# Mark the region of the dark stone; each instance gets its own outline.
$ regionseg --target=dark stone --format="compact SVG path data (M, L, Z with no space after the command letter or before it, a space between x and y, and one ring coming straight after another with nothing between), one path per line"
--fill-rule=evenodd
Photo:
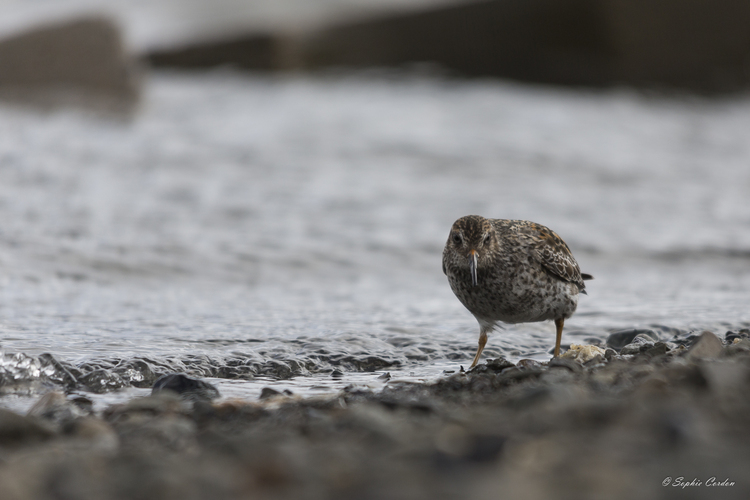
M636 336L641 335L647 336L653 341L659 340L658 334L652 330L648 329L628 329L614 332L609 335L606 342L607 346L617 350L621 349L625 346L633 342Z
M512 362L503 357L493 359L489 359L486 363L487 368L492 371L499 372L507 368L515 366Z
M152 396L163 391L170 391L180 395L181 398L192 401L210 401L219 398L220 394L217 388L213 385L207 382L189 377L183 374L169 374L159 378L154 384L152 390Z
M54 367L56 373L52 376L49 377L63 383L67 388L72 389L76 387L78 383L78 381L68 368L59 361L50 353L44 353L39 356L39 360L45 365Z
M154 65L193 68L227 65L255 70L286 69L313 69L329 67L399 67L428 62L461 75L511 78L526 81L575 85L608 85L621 84L676 87L704 91L729 91L743 89L750 81L746 63L750 55L750 4L744 0L609 0L485 0L458 3L384 15L297 35L254 33L153 52L145 57Z
M78 380L85 388L95 393L104 393L122 388L128 386L128 383L126 382L117 374L105 369L97 369L79 377Z
M344 374L341 370L336 369L332 371L331 376L333 378L341 378L345 375Z
M539 362L531 359L520 359L516 365L519 369L538 369L543 365Z
M677 335L671 339L670 338L670 343L674 344L678 346L689 347L695 342L699 335L692 333L688 333L681 335Z
M524 380L538 377L547 371L543 369L524 369L516 367L504 370L499 376L498 381L501 383L505 383Z
M280 42L269 34L251 34L244 36L240 36L233 39L209 41L175 49L162 49L147 54L145 58L151 65L159 67L188 68L193 69L226 66L249 70L268 70L279 69L279 60Z
M605 357L600 354L598 354L592 358L584 363L583 366L589 368L587 367L592 367L604 362L605 361ZM612 350L613 354L616 351ZM605 354L606 356L606 352L605 350Z
M558 357L559 358L552 358L549 362L548 366L551 368L559 367L560 368L565 368L575 373L582 371L582 366L578 363L572 360Z
M276 390L269 387L264 387L261 391L259 398L260 399L262 400L270 398L276 396L281 395L282 393Z
M750 329L742 329L737 332L731 331L727 331L725 335L725 340L729 345L736 339L746 339L750 338Z
M647 335L643 334L639 334L635 336L632 342L625 346L620 350L620 354L625 355L640 354L638 353L645 352L652 348L655 344L651 337Z
M663 342L657 342L653 344L655 345L649 347L644 351L647 356L652 357L660 356L665 354L670 350L667 344Z

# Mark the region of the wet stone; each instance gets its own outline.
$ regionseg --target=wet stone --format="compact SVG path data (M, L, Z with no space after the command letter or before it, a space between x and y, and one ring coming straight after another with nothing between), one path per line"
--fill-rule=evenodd
M656 342L653 346L643 351L647 356L651 357L655 357L660 356L666 354L670 350L667 344L663 342Z
M575 361L571 359L561 358L560 357L551 359L548 365L551 368L564 368L572 372L576 373L581 371L582 369L581 365Z
M99 369L85 374L78 379L79 383L92 392L97 393L103 393L119 389L129 385L117 374L103 369Z
M592 367L597 366L604 363L605 359L603 355L599 354L596 355L596 356L590 359L583 364L583 366L588 368Z
M210 383L181 374L169 374L158 379L154 384L152 390L152 395L157 394L163 391L170 391L175 393L185 400L206 402L211 401L220 397L220 393L216 387Z
M143 359L136 359L123 365L119 365L113 370L131 385L135 387L144 388L152 387L154 383L158 380L159 376L154 370L151 364L147 361Z
M730 344L734 342L737 339L741 340L744 339L750 339L750 329L742 329L736 332L732 331L727 331L725 335L725 341Z
M632 343L637 336L641 335L646 337L653 342L659 340L659 336L655 331L648 329L628 329L614 332L609 335L606 342L607 346L617 350L621 349L627 345Z
M263 400L282 395L282 393L281 392L269 387L264 387L261 391L259 398L261 400Z
M486 366L488 370L496 372L500 372L505 369L515 366L513 363L503 357L499 357L501 358L491 359L486 362Z
M59 361L50 353L44 353L39 356L39 360L45 365L54 367L55 371L49 376L52 380L60 383L69 388L77 387L78 381L76 378L71 372L71 367L67 366Z
M524 369L537 369L541 368L542 364L536 360L528 359L522 359L516 364L517 368Z
M637 334L630 343L624 346L620 351L620 355L631 355L646 351L651 348L655 345L653 338L645 334Z
M680 335L675 335L671 340L670 338L670 343L674 344L678 346L689 347L694 344L699 335L692 333L685 333Z

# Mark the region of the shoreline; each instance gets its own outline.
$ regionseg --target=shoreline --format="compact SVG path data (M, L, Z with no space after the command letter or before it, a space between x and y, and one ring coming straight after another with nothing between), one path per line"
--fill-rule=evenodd
M745 498L750 491L745 472L750 459L750 398L750 340L748 332L733 332L723 340L707 331L681 345L656 341L633 331L619 350L611 349L540 363L526 359L514 364L504 359L488 360L472 371L450 374L432 383L388 381L381 391L349 386L332 397L299 397L268 389L257 402L232 400L211 404L213 393L205 382L179 379L167 390L111 406L98 415L87 410L85 398L70 399L56 392L43 396L26 417L0 409L0 484L8 500L42 498L325 498L489 498L502 491L505 498Z

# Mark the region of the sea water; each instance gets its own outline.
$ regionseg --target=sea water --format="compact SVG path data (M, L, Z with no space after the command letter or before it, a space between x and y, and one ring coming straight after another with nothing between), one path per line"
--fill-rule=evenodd
M69 110L43 111L0 105L0 406L24 410L44 391L80 391L101 405L147 393L154 377L179 371L214 382L225 397L255 399L265 385L303 395L333 392L351 383L382 387L386 371L393 379L430 380L470 364L478 337L478 324L453 295L441 270L441 253L453 220L468 214L533 220L554 229L569 245L584 272L595 275L565 331L563 344L603 341L611 331L649 327L665 339L708 328L720 335L750 325L750 96L717 99L647 95L624 89L593 91L523 85L494 80L465 81L439 77L376 73L273 77L220 73L153 73L146 79L142 107L128 120ZM548 359L554 343L554 325L547 323L505 325L490 337L484 357Z

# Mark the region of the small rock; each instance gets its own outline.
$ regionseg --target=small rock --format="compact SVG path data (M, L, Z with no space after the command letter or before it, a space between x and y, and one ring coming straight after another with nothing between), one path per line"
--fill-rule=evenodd
M516 365L518 368L535 370L541 368L541 363L537 361L530 359L521 359Z
M97 369L78 378L78 382L92 392L97 393L104 393L119 389L128 385L128 383L119 375L113 372L103 369Z
M632 343L635 338L639 335L649 336L651 341L655 341L659 340L658 334L654 331L649 329L628 329L626 330L622 330L611 333L607 339L606 345L617 350L621 349L627 345Z
M723 352L723 343L715 334L709 331L703 331L690 348L686 354L687 359L692 360L702 358L716 358Z
M386 372L377 377L378 380L386 380L386 381L391 379L391 376L389 372ZM449 373L454 373L452 372L451 372Z
M152 390L152 396L162 391L171 391L178 394L181 398L190 401L200 401L207 402L219 398L220 394L217 388L213 385L207 382L197 379L189 377L183 374L168 374L158 379L154 384Z
M646 355L650 357L654 357L666 354L670 350L667 344L663 342L656 342L653 346L648 348L644 351Z
M731 345L727 346L724 351L726 356L731 356L750 353L750 339L742 339L736 338Z
M595 357L591 359L584 363L583 367L593 367L601 364L603 367L605 360L605 358L601 355L596 355Z
M268 387L264 387L261 391L259 398L261 400L263 400L268 399L272 397L281 395L282 393L272 388Z
M557 357L559 358L554 358L550 361L548 366L551 368L555 367L559 367L566 368L574 373L582 371L581 365L572 359Z
M634 337L632 342L624 346L620 351L620 355L628 355L637 354L641 352L644 352L655 345L654 340L649 336L645 334L639 334Z
M561 358L566 359L570 359L579 363L583 364L597 356L602 356L605 354L605 350L600 347L592 345L582 345L572 344L569 349L562 354Z
M345 375L344 374L341 370L336 369L331 373L331 377L334 378L341 378Z
M503 357L488 360L486 363L487 368L492 371L499 372L507 368L515 366L512 362Z
M750 338L750 330L746 329L742 329L737 332L727 331L725 335L725 341L728 343L732 343L737 340L746 339Z

